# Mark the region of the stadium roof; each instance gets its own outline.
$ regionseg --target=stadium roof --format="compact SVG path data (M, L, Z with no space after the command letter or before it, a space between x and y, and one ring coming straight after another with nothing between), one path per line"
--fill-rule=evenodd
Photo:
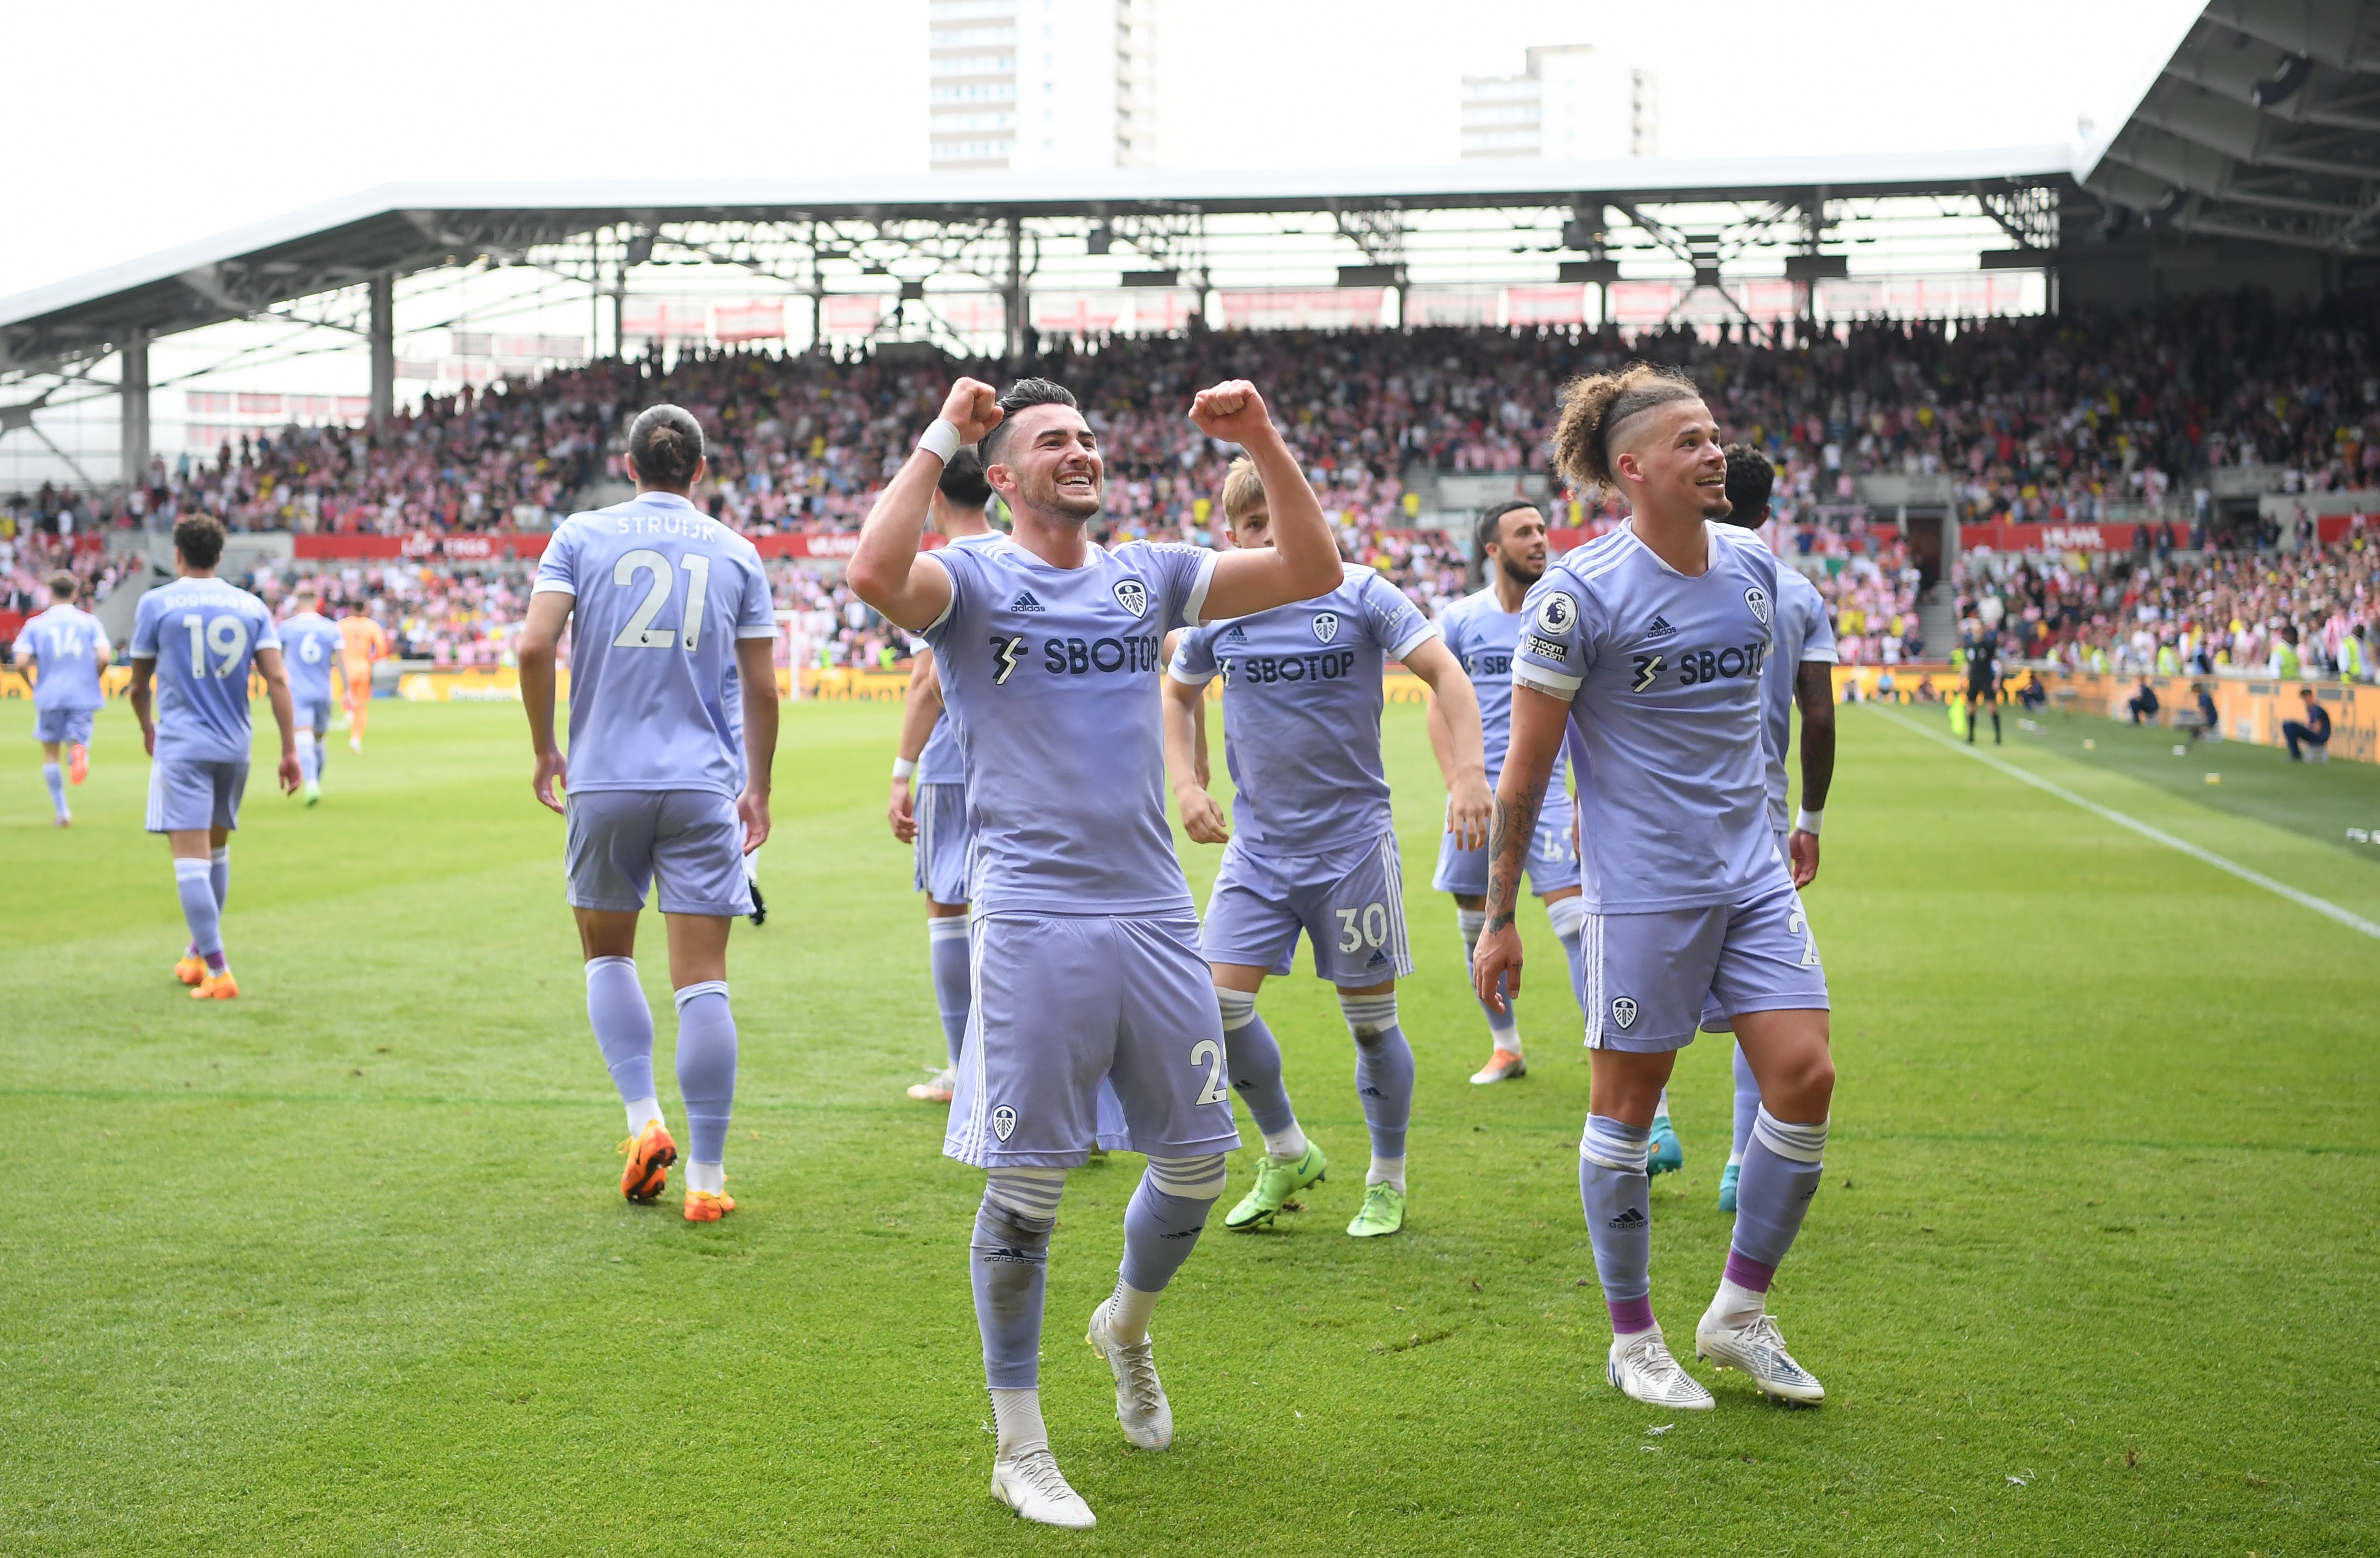
M2076 167L2080 184L2104 200L2181 233L2241 238L2342 254L2369 251L2380 237L2380 5L2371 0L2213 0L2201 13L2168 60L2144 86L2130 114L2087 150Z
M940 222L956 225L1026 219L1368 212L1809 200L2003 191L2066 181L2074 149L2061 144L1972 151L1784 158L1467 163L1415 168L1220 172L1150 170L942 175L910 177L388 185L0 300L0 370L34 368L109 350L137 330L155 336L250 315L295 298L357 285L380 273L405 274L491 256L501 260L603 228L712 222Z

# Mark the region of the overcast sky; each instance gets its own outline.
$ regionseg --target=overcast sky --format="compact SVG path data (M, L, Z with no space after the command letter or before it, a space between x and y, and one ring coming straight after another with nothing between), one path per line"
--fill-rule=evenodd
M904 173L925 172L925 0L828 5L815 0L722 0L684 9L593 0L565 7L511 0L412 0L393 8L228 0L205 6L133 0L115 6L17 6L9 14L10 106L19 146L0 183L0 297L387 181L437 179ZM2079 112L2117 116L2199 10L2199 0L1998 0L1990 6L1911 6L1905 0L1707 1L1694 9L1572 0L1160 0L1164 162L1173 166L1233 167L1420 164L1454 160L1460 76L1518 71L1526 44L1588 42L1660 74L1667 107L1666 154L1682 156L2012 145L2070 140Z

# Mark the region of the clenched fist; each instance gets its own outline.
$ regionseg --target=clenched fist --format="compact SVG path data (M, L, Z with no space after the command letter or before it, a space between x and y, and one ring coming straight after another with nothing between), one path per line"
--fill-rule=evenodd
M963 444L976 444L1003 420L1004 414L999 407L997 392L989 384L966 377L954 382L939 416L957 429Z
M1267 408L1254 385L1246 381L1235 380L1222 383L1197 394L1189 413L1190 420L1207 435L1229 443L1244 444L1270 427Z

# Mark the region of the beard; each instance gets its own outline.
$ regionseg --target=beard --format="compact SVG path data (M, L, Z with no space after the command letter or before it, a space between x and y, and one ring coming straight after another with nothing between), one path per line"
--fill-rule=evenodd
M1498 565L1517 583L1526 586L1534 586L1545 574L1548 565L1547 561L1523 557L1506 558Z
M1019 497L1026 505L1047 517L1080 523L1087 523L1100 513L1103 506L1103 479L1095 475L1089 491L1062 488L1053 475L1046 478L1034 478L1020 485Z

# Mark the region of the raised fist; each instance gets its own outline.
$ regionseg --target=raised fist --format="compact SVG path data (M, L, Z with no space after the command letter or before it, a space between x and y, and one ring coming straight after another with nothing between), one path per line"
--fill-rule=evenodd
M1197 394L1188 415L1203 433L1224 442L1243 444L1270 426L1266 406L1253 384L1245 381L1236 380L1222 383Z
M997 405L998 396L992 386L973 379L962 378L952 385L940 415L957 429L963 444L976 444L1003 420L1004 414Z

